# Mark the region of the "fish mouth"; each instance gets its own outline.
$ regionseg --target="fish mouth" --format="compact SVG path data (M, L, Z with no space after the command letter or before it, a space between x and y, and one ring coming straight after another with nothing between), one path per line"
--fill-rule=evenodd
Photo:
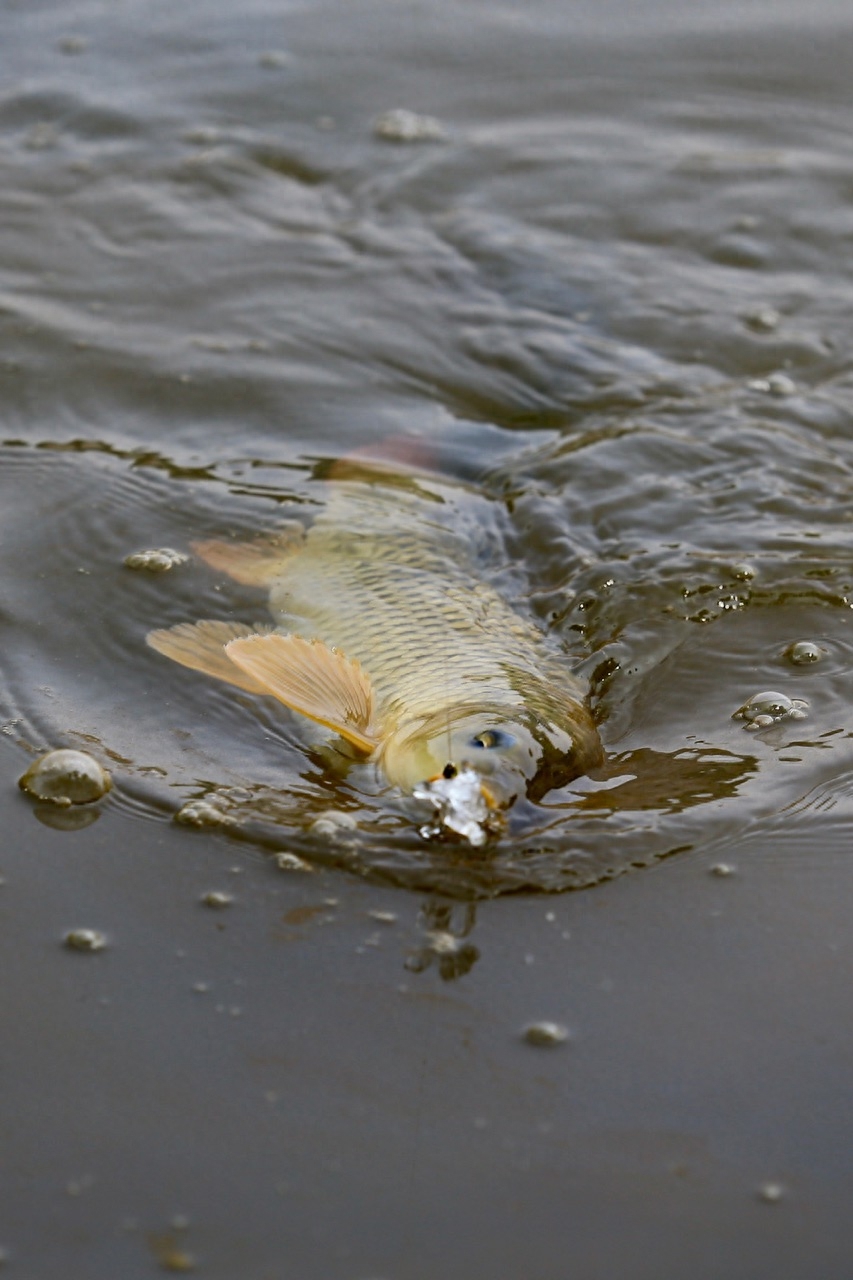
M504 812L511 807L523 792L525 779L520 775L515 780L518 785L512 786L508 777L502 780L500 776L491 774L487 777L465 760L458 766L452 763L446 764L442 772L421 785L433 785L443 781L451 782L462 775L466 777L476 776L479 783L479 794L490 813Z
M488 838L502 833L505 825L505 810L515 800L515 795L505 798L495 789L492 779L486 780L465 761L459 767L448 763L441 773L417 785L413 792L415 798L429 801L435 811L432 823L420 828L424 837L437 836L447 833L462 837L475 847L484 845Z

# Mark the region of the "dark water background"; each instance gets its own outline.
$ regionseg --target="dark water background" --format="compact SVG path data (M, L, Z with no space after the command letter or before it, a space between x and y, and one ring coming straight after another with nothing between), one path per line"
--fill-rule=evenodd
M849 1188L853 1177L851 241L853 241L852 19L847 4L124 3L3 4L0 48L0 555L3 561L3 1078L0 1238L11 1275L133 1279L190 1264L202 1275L241 1280L695 1279L850 1276ZM613 776L549 798L533 840L501 848L491 866L420 849L373 796L355 797L365 838L329 842L306 828L327 807L354 806L308 755L298 724L190 675L143 647L150 627L202 616L263 617L263 598L192 563L158 577L123 567L127 553L195 538L246 534L323 501L324 461L393 436L428 442L448 472L500 514L507 547L505 585L591 678ZM15 785L34 748L72 742L112 760L118 786L93 824L77 831L48 826ZM809 719L750 736L730 715L751 693L772 688L809 701ZM223 795L248 816L237 834L175 826L172 814L187 797ZM375 136L376 118L392 107L437 116L441 141L393 142ZM65 929L105 930L111 946L98 956L72 955L59 945ZM566 1023L570 1042L551 1051L519 1038L530 1020ZM812 667L794 667L784 651L794 640L818 641L825 657ZM297 849L314 872L282 872L273 852ZM199 899L212 888L234 895L227 909L211 911Z

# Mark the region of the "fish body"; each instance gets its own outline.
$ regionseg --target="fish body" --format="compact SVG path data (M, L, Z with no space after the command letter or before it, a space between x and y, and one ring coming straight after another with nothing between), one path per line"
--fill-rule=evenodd
M360 756L374 760L390 783L411 792L426 780L467 764L481 776L491 804L506 808L522 791L534 797L583 773L601 760L601 745L578 682L562 656L533 622L521 616L480 574L480 545L489 535L488 521L460 484L370 463L348 467L330 486L329 500L302 538L242 546L218 542L198 543L195 549L204 560L240 580L267 586L274 630L259 634L229 623L200 623L151 633L148 643L176 660L256 692L271 693L292 708L337 731Z

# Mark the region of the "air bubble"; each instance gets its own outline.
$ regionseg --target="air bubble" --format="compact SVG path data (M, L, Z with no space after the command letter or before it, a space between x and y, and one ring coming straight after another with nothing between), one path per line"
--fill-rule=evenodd
M33 762L19 780L19 787L32 797L61 806L90 803L103 797L110 789L112 784L109 773L88 753L70 749L58 749L46 753Z
M768 333L777 329L781 319L779 312L771 306L759 306L744 314L743 319L745 324L754 331Z
M339 836L345 832L350 832L357 829L357 823L350 813L343 811L330 809L319 815L311 825L309 829L311 833L329 837Z
M159 548L143 550L129 555L123 560L124 566L130 569L159 573L168 571L187 562L189 557L185 554L170 548Z
M765 378L751 380L747 385L750 390L758 393L775 395L781 399L796 394L797 388L793 380L785 374L779 373L774 373Z
M174 821L182 825L194 826L199 828L221 826L231 821L227 813L209 800L201 799L196 799L187 802L176 812Z
M819 661L825 656L826 651L821 645L811 641L798 641L788 646L784 655L789 661L796 665L809 665Z
M752 731L758 731L788 719L799 720L806 718L808 702L798 699L792 699L781 693L774 691L765 691L754 695L734 713L732 718L745 720L745 729Z
M528 1044L535 1047L555 1047L564 1043L568 1040L569 1036L568 1028L562 1024L550 1021L539 1021L527 1025L522 1032L524 1041Z
M230 906L233 902L233 896L227 893L220 891L208 891L201 897L201 903L206 906L213 909L224 909Z
M797 388L795 383L788 375L781 373L774 373L769 376L767 380L771 394L782 398L796 394Z
M415 143L444 140L446 132L439 119L426 115L421 115L406 109L400 108L387 111L378 117L374 123L374 133L377 138L398 143Z
M306 861L295 854L288 852L280 852L275 857L276 866L283 871L308 873L313 872L314 868Z
M63 940L66 947L72 950L89 953L98 952L105 949L107 944L106 936L99 931L83 928L69 931L65 936Z

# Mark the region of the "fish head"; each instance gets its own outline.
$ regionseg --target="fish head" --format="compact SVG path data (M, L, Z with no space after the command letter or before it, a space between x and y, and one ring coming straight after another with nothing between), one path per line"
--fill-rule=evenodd
M578 702L560 724L523 706L458 708L433 716L390 737L383 751L382 762L387 778L409 792L438 778L451 778L460 770L473 771L480 778L482 794L490 810L507 810L523 795L535 802L552 789L566 784L600 762L603 754L597 732L586 707Z

